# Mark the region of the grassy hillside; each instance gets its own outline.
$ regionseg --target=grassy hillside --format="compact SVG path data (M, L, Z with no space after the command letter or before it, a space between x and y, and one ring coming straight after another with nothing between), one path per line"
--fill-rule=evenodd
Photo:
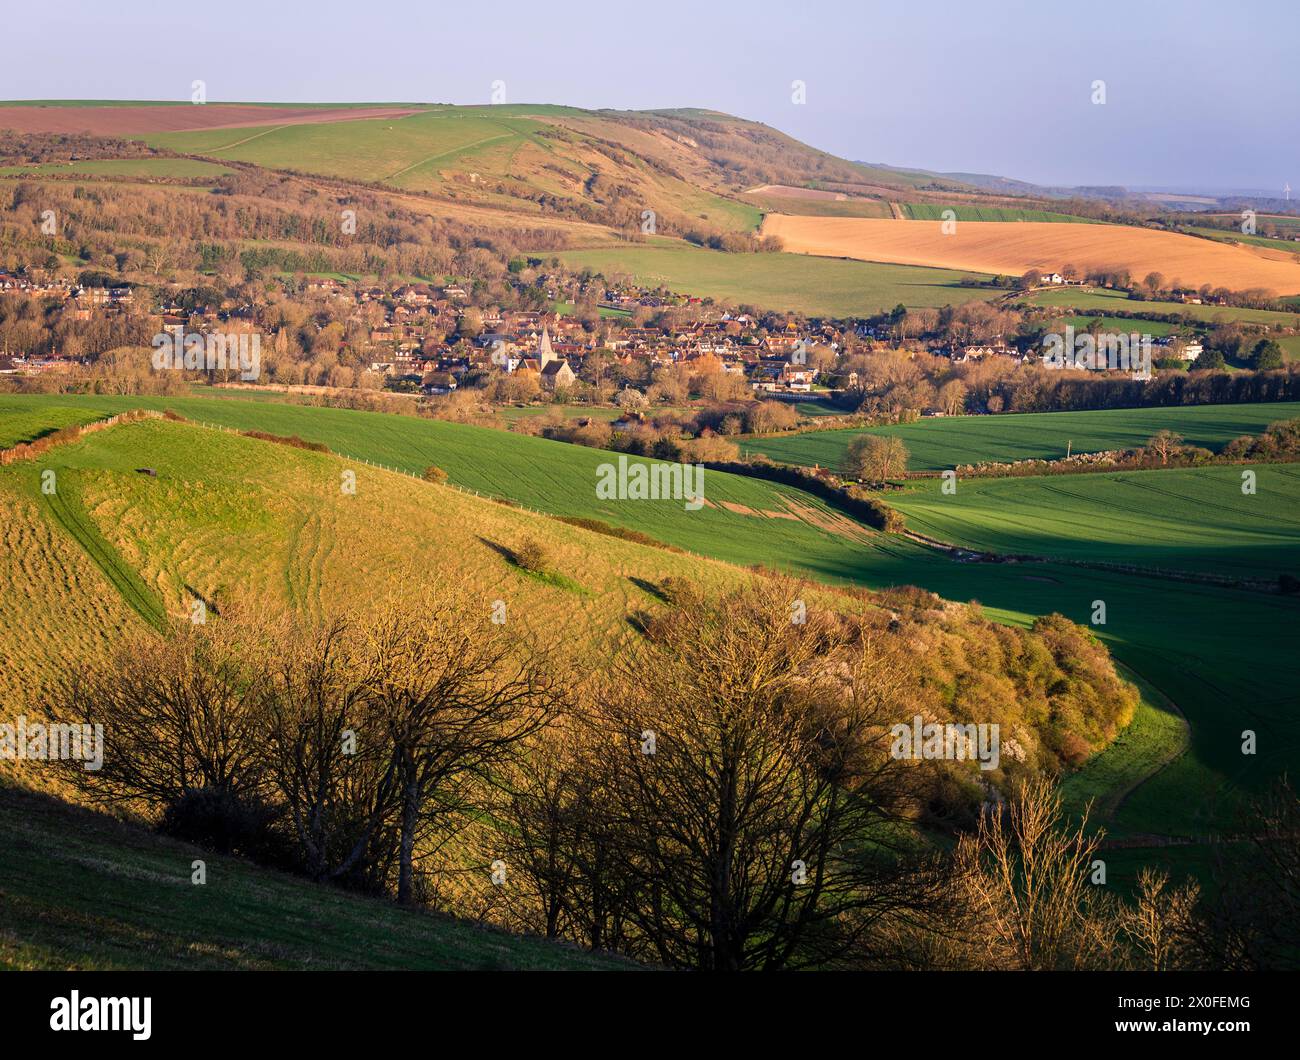
M1258 433L1274 422L1300 416L1300 402L1267 403L935 418L908 424L864 429L868 432L900 437L909 449L911 470L940 470L982 461L1004 462L1027 459L1052 459L1065 456L1068 450L1079 453L1141 446L1161 428L1182 433L1188 443L1216 450L1237 436ZM779 462L839 469L849 445L864 430L853 429L810 432L774 438L750 437L743 442L744 451L764 454Z
M0 786L0 902L6 914L0 928L0 969L19 970L365 970L581 970L635 968L629 962L538 939L517 936L343 892L157 836L152 832L45 797ZM208 882L198 886L191 882L193 860L204 860Z
M954 600L979 600L990 617L1022 626L1054 610L1086 625L1099 598L1107 603L1107 623L1095 630L1120 660L1170 698L1191 722L1191 750L1125 801L1116 826L1136 831L1198 834L1222 817L1229 789L1257 790L1283 770L1300 767L1300 739L1293 704L1300 668L1289 633L1300 619L1300 600L1050 563L1004 564L963 563L894 536L826 529L804 522L710 508L688 514L678 506L629 501L597 516L731 562L779 565L815 578L870 586L919 585ZM148 547L174 559L146 563L149 585L176 585L178 576L213 580L220 561L194 545L239 556L251 548L259 557L250 583L284 595L291 584L309 603L324 591L371 592L353 557L366 555L366 570L386 571L385 557L399 552L423 570L482 566L499 585L515 578L516 590L533 586L478 537L491 537L450 504L454 494L377 472L359 471L359 498L391 479L396 496L359 514L321 500L320 520L348 518L325 535L337 543L363 533L362 544L325 550L326 577L318 576L312 508L277 495L271 478L239 476L246 460L269 461L333 492L334 459L175 425L148 423L94 435L96 439L150 438L146 431L170 431L147 451L120 451L116 470L90 493L101 533L126 555L133 535L147 534ZM599 513L592 488L594 465L610 455L515 435L408 418L234 400L57 397L10 398L20 404L117 409L135 404L171 405L192 416L327 442L338 451L416 470L437 462L461 485L502 492L536 508L567 514ZM126 501L169 491L164 460L194 460L193 445L238 445L238 452L216 449L233 478L214 490L213 502L242 505L253 529L249 543L236 540L200 519L188 529L162 509L133 517ZM568 528L575 536L560 569L593 593L585 597L548 586L537 591L559 593L565 612L576 602L592 608L611 588L626 600L653 599L599 558L627 548L642 558L644 576L685 558ZM50 570L18 571L8 614L24 609L46 580L85 571L56 552L43 560ZM704 490L711 499L744 498L775 511L779 502L763 483L711 475ZM34 464L10 495L20 510L38 510ZM549 524L525 513L477 501L513 522L499 534ZM1240 733L1245 726L1260 733L1260 754L1240 754ZM23 534L51 536L48 519L25 517ZM133 475L144 459L160 465L158 481ZM96 635L72 614L63 625L85 639ZM78 459L75 445L49 454L66 465ZM50 640L38 630L26 632L29 653ZM110 590L81 589L101 608ZM304 523L296 538L284 526L293 515ZM795 491L786 491L800 507L812 505ZM425 520L446 512L436 532Z
M1274 580L1282 571L1300 576L1300 466L1283 464L1258 467L1257 495L1242 495L1241 468L1223 467L1005 479L971 480L959 483L956 494L942 495L939 480L929 480L889 499L891 504L906 514L909 527L941 540L996 552L1184 570L1225 576Z
M438 194L477 204L507 205L535 211L543 198L593 205L652 210L672 223L738 231L754 230L762 217L757 206L738 197L751 180L770 173L801 181L830 176L849 181L875 180L877 172L820 152L757 123L707 111L617 112L539 105L500 104L480 106L424 106L406 116L312 124L289 122L280 125L147 134L147 142L179 152Z
M903 209L908 219L941 221L945 212L950 210L954 212L958 221L1035 221L1065 223L1096 223L1087 218L1031 207L1011 207L981 206L962 203L951 204L929 202L903 204Z
M416 418L233 399L36 396L14 396L14 403L95 409L103 416L130 407L171 408L195 420L238 429L255 428L323 443L336 453L419 475L432 463L447 471L455 485L560 515L593 518L642 531L662 542L743 565L759 563L845 579L853 578L863 542L874 534L801 491L744 477L708 472L705 478L705 508L687 512L682 501L602 501L595 494L599 465L618 459L609 453L528 436ZM221 444L219 436L208 435L204 445ZM68 450L59 449L50 458L63 460Z
M1126 292L1101 289L1086 289L1073 287L1051 289L1032 293L1027 299L1038 306L1071 306L1083 311L1121 311L1138 314L1144 313L1185 315L1194 321L1211 322L1220 320L1271 324L1293 327L1300 321L1300 314L1267 310L1140 300L1129 298Z
M40 460L0 468L0 492L7 560L0 568L0 657L7 659L0 678L0 698L9 712L37 691L45 678L84 655L97 654L120 627L186 617L191 600L253 599L315 616L409 587L413 573L465 585L482 595L485 613L498 598L506 602L510 621L536 633L564 628L572 651L613 651L627 630L626 617L655 600L647 589L669 574L684 574L710 585L737 576L735 571L703 560L613 538L360 463L186 424L152 419L96 433L50 451ZM543 540L551 552L555 579L538 578L515 567L506 554L531 535ZM55 472L56 493L42 494L40 473ZM343 470L355 472L356 494L341 490ZM150 466L157 477L136 472Z
M987 279L974 273L801 256L789 254L734 254L683 246L639 246L561 251L556 256L573 268L587 267L608 277L629 276L642 283L724 301L823 316L869 316L902 303L915 307L939 306L992 298L1000 292L991 289L961 286L962 279Z

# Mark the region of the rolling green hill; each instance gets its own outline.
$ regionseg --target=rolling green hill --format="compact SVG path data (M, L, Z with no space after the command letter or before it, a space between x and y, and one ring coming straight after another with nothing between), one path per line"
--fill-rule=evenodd
M1231 321L1273 324L1293 328L1300 320L1300 313L1279 312L1271 310L1139 300L1130 298L1122 291L1073 287L1060 287L1032 293L1027 300L1038 306L1070 306L1086 312L1122 311L1135 314L1143 313L1184 315L1193 320L1202 322Z
M378 119L143 134L147 142L176 152L448 196L464 202L535 210L547 198L590 207L616 207L637 221L643 209L654 210L662 223L738 231L755 230L761 219L759 208L739 197L748 185L776 174L796 184L828 179L851 183L902 182L899 176L835 158L760 124L708 110L588 111L573 107L503 104L478 106L422 105L411 115Z
M1283 571L1300 577L1300 464L1276 464L1256 468L1258 494L1242 495L1241 469L1235 466L1002 479L976 479L959 482L956 494L941 494L939 480L928 480L890 498L890 504L906 514L909 527L934 538L980 550L1154 568L1176 569L1229 577L1275 580Z
M1097 223L1090 219L1030 206L1022 208L1012 207L984 206L958 203L950 204L928 202L924 203L907 203L902 206L908 219L941 221L945 212L952 209L957 220L982 221L1025 221L1071 223Z
M345 609L360 600L406 592L424 574L480 592L487 610L499 598L524 630L566 629L566 645L574 651L610 653L628 633L627 617L655 599L647 589L674 573L709 585L738 577L738 571L702 559L592 532L493 501L337 456L282 446L224 431L157 418L115 426L50 450L39 459L0 467L0 511L6 560L0 567L0 705L9 713L36 695L47 677L79 659L100 654L121 628L186 617L191 601L252 600L312 616ZM548 581L520 571L508 555L531 535L545 542L556 578ZM42 492L42 472L53 472L54 492ZM814 541L819 531L792 520ZM343 489L347 472L355 484L354 494ZM719 509L718 516L739 521L742 517Z
M611 455L507 433L403 417L229 399L86 398L62 396L5 399L17 405L117 409L137 405L168 406L199 419L321 441L347 456L368 458L417 473L431 462L443 467L456 485L502 493L532 507L567 515L590 515L720 559L780 567L814 578L877 587L916 584L954 600L979 600L990 617L1020 626L1054 611L1087 625L1099 599L1107 604L1107 622L1095 630L1119 660L1175 703L1191 723L1190 751L1127 798L1112 827L1121 831L1200 835L1230 810L1233 792L1259 789L1282 771L1300 766L1300 730L1294 704L1300 660L1289 644L1300 613L1295 598L1047 563L999 564L961 562L896 536L877 534L811 515L792 520L715 508L687 514L679 505L630 502L600 506L592 488L595 465ZM447 553L471 557L497 580L519 576L475 536L466 516L451 509L437 534L421 534L424 507L401 491L367 524L347 523L371 543L359 550L328 550L331 576L315 575L320 523L273 488L276 472L299 464L299 452L175 424L134 426L96 436L96 446L59 448L49 456L56 464L109 453L101 438L126 447L114 459L120 469L93 489L87 507L124 557L144 532L140 555L181 558L151 560L143 580L153 586L204 577L203 588L221 584L216 573L222 547L258 556L253 583L283 596L287 579L315 607L320 585L355 594L374 591L352 557L366 555L366 570L406 569L384 555L428 563ZM254 451L266 464L267 483L250 471L252 490L230 483L212 499L233 505L257 532L237 541L216 526L205 550L180 514L159 519L147 508L132 518L131 497L168 486L162 461L196 459L186 446L162 443L142 451L126 443L164 429L212 446L255 446L222 458L238 470ZM564 572L593 591L580 599L589 609L607 593L584 573L596 558L625 547L662 564L684 558L568 528L588 543L571 542ZM709 499L778 512L780 493L800 510L817 504L797 491L711 474L704 490ZM103 592L89 589L96 575L59 553L52 541L51 571L32 570L11 596L25 609L47 579L80 578L85 606L106 607ZM47 619L83 638L94 637L95 620L54 608ZM610 616L642 591L612 573L599 575L620 594ZM1242 756L1239 735L1246 726L1259 733L1260 754ZM516 534L536 516L489 504L485 510L525 522L508 524ZM15 488L28 505L35 503L36 464ZM131 469L146 462L160 464L159 481L136 476ZM452 526L472 539L465 546L440 543ZM13 657L39 651L43 638L31 633ZM574 596L549 588L558 594L552 607L572 607ZM295 537L284 528L295 516L305 528ZM312 460L337 469L332 456L302 454ZM411 480L374 473L394 488ZM24 534L50 533L45 518ZM269 541L275 563L260 556ZM10 526L27 525L6 514ZM1152 565L1166 566L1153 551Z
M1167 428L1183 435L1187 443L1216 450L1240 435L1258 433L1274 422L1300 417L1300 402L1267 403L933 418L914 423L873 428L817 431L771 438L747 437L741 445L746 452L761 453L778 462L840 469L849 444L863 432L900 437L909 449L909 470L941 470L984 461L1006 462L1029 459L1055 459L1073 453L1140 447L1157 431Z
M670 545L744 565L757 563L844 580L854 578L863 541L876 535L802 491L740 476L709 472L705 476L705 508L686 512L683 501L602 501L595 494L598 466L618 459L610 453L529 436L411 417L308 407L278 402L195 398L28 396L6 397L5 407L85 408L104 416L129 408L173 409L194 420L240 430L259 429L323 443L336 453L418 475L432 463L446 470L457 487L507 499L531 508L566 516L593 518L640 531ZM0 436L5 432L5 413L0 410ZM66 420L70 414L61 410L55 414Z
M870 316L901 303L916 307L950 305L995 297L999 290L961 285L963 279L983 280L989 278L977 274L913 266L892 265L781 253L732 254L680 245L664 246L612 247L562 251L554 255L573 269L589 268L610 278L624 275L649 286L658 286L724 301L823 316Z

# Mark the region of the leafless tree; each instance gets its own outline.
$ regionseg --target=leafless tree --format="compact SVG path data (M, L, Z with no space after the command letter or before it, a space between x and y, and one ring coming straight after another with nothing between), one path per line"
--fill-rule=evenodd
M653 958L671 966L724 970L796 968L832 962L865 944L877 922L922 907L933 892L928 863L894 827L910 808L912 770L888 756L887 721L895 719L901 680L873 641L855 636L851 626L817 612L796 623L796 583L774 580L711 600L694 599L649 623L646 641L626 658L598 698L594 722L608 786L597 812L608 816L621 870L637 885L628 913Z

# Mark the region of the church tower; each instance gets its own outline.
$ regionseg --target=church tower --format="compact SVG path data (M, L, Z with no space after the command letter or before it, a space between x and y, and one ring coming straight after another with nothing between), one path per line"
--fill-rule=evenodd
M548 329L544 326L539 342L537 357L539 364L539 368L544 369L548 363L556 360L558 356L554 353L549 334Z

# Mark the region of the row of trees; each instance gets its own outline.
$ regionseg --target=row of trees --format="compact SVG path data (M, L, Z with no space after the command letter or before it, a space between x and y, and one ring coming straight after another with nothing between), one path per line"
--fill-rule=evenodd
M51 696L50 715L104 725L106 746L103 770L94 775L73 769L72 774L96 800L143 804L177 834L296 868L317 881L339 881L413 901L416 850L462 810L474 782L556 715L568 686L536 652L520 651L502 626L467 621L464 603L444 594L409 608L392 607L302 630L286 619L266 621L235 612L163 638L147 637L122 648L108 663L75 670Z
M202 625L129 645L112 660L75 671L47 702L52 716L105 725L105 763L98 773L69 769L92 798L142 807L173 834L296 869L319 881L340 883L675 967L729 970L816 967L1167 967L1226 960L1267 965L1282 959L1286 927L1245 922L1154 875L1144 878L1135 904L1117 899L1096 878L1098 835L1066 819L1042 773L1003 773L1008 804L991 803L948 854L919 827L943 801L973 797L958 763L903 760L891 753L891 728L918 706L916 676L889 625L813 607L791 616L795 582L768 577L718 598L671 579L657 589L668 606L638 620L643 634L598 677L582 680L529 640L470 618L472 601L445 594L305 629L228 612ZM1287 898L1271 869L1243 901L1280 909ZM1295 813L1283 797L1267 855L1282 855ZM1060 647L1078 661L1079 643Z

